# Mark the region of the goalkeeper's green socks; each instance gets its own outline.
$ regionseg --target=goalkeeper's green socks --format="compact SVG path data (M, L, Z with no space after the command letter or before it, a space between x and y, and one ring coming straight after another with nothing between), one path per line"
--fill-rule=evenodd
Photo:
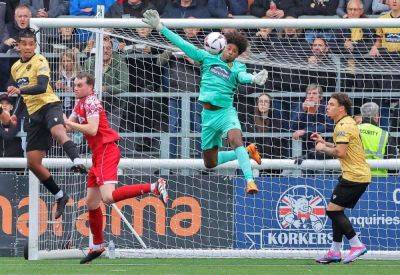
M219 151L218 154L218 165L234 160L238 159L237 158L236 154L234 150L229 150L231 151Z
M246 180L248 181L253 180L253 176L250 159L247 151L245 147L243 146L239 146L241 147L237 147L234 151L238 160L239 164L240 167L243 173Z

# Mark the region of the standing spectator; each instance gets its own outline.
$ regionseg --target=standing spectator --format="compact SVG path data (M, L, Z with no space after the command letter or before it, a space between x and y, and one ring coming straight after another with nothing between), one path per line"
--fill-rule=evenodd
M386 2L386 0L373 0L372 5L372 13L375 14L381 14L390 11L390 9L389 5L385 4Z
M53 18L58 17L58 16L67 14L67 10L65 4L63 0L20 0L20 4L28 6L31 11L33 17L44 18Z
M200 5L197 1L198 0L173 0L167 4L162 15L162 17L167 18L186 18L190 17L201 18L208 18L212 17L207 7L205 6Z
M357 126L360 130L360 135L363 146L365 153L367 159L375 159L392 158L396 158L396 148L392 137L390 137L388 132L384 130L379 127L379 107L375 102L369 102L362 105L361 108L362 123ZM388 176L388 169L376 169L371 169L371 174L374 176Z
M42 38L47 40L47 43L42 43L41 46L42 51L53 53L69 51L73 51L74 53L78 53L82 51L84 47L84 43L78 41L77 36L76 29L69 27L62 27L57 30L57 34L48 36Z
M326 116L325 111L326 106L322 96L323 92L322 87L316 84L310 84L306 90L306 97L304 102L292 107L295 111L292 115L291 122L291 130L294 131L292 137L296 140L303 139L303 155L306 154L310 156L314 149L314 142L310 139L310 135L315 132L322 133L330 133L333 129L333 122Z
M235 15L243 15L247 13L248 8L248 4L247 0L209 0L208 3L208 9L212 17L219 18L227 18L227 17L231 18Z
M108 11L105 16L107 17L114 18L130 17L133 18L142 18L145 11L151 9L155 9L154 5L143 0L125 0L123 1L118 1L113 4Z
M200 74L200 66L182 52L175 52L171 58L169 64L169 69L167 74L169 81L169 92L175 93L178 92L188 93L199 92ZM170 97L168 105L169 113L169 132L176 133L181 131L183 112L190 112L191 131L198 133L201 131L201 113L202 107L200 103L191 99L190 110L184 109L180 98L174 98ZM198 37L201 36L201 30L197 28L187 28L183 30L185 39L191 43L199 47L201 44ZM170 143L170 158L178 158L178 138L172 137ZM201 152L200 142L196 141L196 152Z
M155 7L159 14L163 14L165 7L169 1L170 0L148 0L148 2L152 4L154 7L155 5Z
M337 8L336 12L339 17L346 18L352 18L348 16L349 9L348 5L351 0L339 0L338 8ZM363 8L363 14L372 14L372 10L373 4L372 4L374 0L358 0L360 6L361 5ZM353 12L357 12L359 10L357 10Z
M123 116L123 110L125 109L126 101L116 96L121 93L129 91L129 71L125 59L119 54L112 51L112 43L110 38L104 40L103 45L103 101L106 110L109 114L110 122L112 126L115 130L119 130L121 119ZM84 62L84 71L94 74L95 68L95 56L92 56Z
M263 133L267 134L276 133L281 133L283 129L282 126L282 121L278 118L280 117L279 110L275 110L272 108L273 104L271 96L264 93L258 96L254 110L254 114L249 116L247 113L248 120L245 124L246 131L252 133ZM256 143L261 155L265 158L275 159L286 158L288 157L287 147L288 148L287 140L280 137L256 137L255 139L250 141Z
M68 51L61 54L60 59L60 64L58 74L56 78L55 89L56 87L56 92L61 99L63 106L63 111L68 117L70 114L74 106L74 97L73 93L74 89L73 85L76 75L80 72L80 68L79 63L77 60L76 54L72 51Z
M329 16L331 16L336 15L336 11L339 4L339 0L298 0L296 8L296 13L297 17L304 15Z
M276 19L283 18L287 16L296 16L295 4L294 0L255 0L253 4L251 5L250 10L250 14L258 17L262 17L266 16L268 18L272 19Z
M21 128L21 124L22 116L21 118L22 111L12 122L6 125L0 123L0 157L23 157L24 155L21 142L21 138L16 136ZM0 95L0 104L2 108L2 113L3 111L7 112L12 113L13 107L11 100L6 93Z

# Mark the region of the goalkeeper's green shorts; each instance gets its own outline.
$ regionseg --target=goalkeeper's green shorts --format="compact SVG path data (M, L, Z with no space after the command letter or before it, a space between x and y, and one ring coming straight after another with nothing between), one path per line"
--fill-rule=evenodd
M222 147L222 138L226 138L228 131L233 129L237 129L241 130L241 126L239 121L237 112L233 106L228 108L224 108L217 110L208 110L203 108L202 113L202 124L201 143L201 147L203 151L217 147Z

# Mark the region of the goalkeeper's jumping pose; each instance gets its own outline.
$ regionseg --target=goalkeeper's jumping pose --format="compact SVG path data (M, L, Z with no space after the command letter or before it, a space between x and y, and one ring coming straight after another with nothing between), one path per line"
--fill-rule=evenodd
M149 183L128 185L115 189L115 185L118 181L117 172L118 165L120 158L120 151L116 143L119 139L119 135L110 126L103 108L99 100L94 94L94 80L93 76L87 73L80 73L75 77L74 84L74 90L77 100L75 107L69 118L64 121L68 130L81 131L84 135L92 152L92 166L88 175L86 204L89 210L89 224L93 237L93 243L88 254L81 260L81 264L87 263L98 257L104 252L103 241L103 214L99 204L102 201L109 204L148 193L153 193L154 195L161 196L164 203L167 203L168 197L165 180L160 178L156 183Z
M246 72L246 65L234 60L247 49L248 41L243 35L236 31L225 35L227 41L227 45L221 54L217 55L211 54L204 50L198 48L167 28L161 24L159 14L154 10L149 10L144 13L143 21L157 30L175 45L185 52L188 57L201 64L201 69L202 73L200 87L200 95L198 100L202 103L203 107L202 116L202 131L201 138L204 164L208 168L213 168L223 163L237 159L247 182L246 192L251 194L258 193L258 188L254 181L251 166L249 155L259 164L261 164L261 158L254 144L252 144L246 148L243 145L241 127L236 110L233 106L233 96L239 83L246 84L254 83L258 85L264 85L268 74L265 69L255 75L250 74ZM218 148L222 146L222 136L227 136L229 143L235 150L218 152Z

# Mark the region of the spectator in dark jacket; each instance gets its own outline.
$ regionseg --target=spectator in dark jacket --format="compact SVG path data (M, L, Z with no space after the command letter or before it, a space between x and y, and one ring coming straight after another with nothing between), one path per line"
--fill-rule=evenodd
M164 12L161 17L168 18L186 18L190 17L201 18L210 18L211 16L210 12L206 6L201 6L198 2L197 0L173 0L167 4L165 8Z
M291 130L294 131L292 136L294 140L302 139L305 141L303 148L304 153L307 154L314 148L314 142L309 137L313 132L324 133L330 133L333 129L333 122L326 115L325 109L326 107L322 95L323 91L321 86L316 84L310 84L307 88L306 93L306 97L304 101L292 107L296 111L292 114L291 123Z
M49 18L53 18L58 17L58 16L67 14L67 10L65 4L63 0L47 0L49 1L41 0L20 0L20 4L27 5L31 11L31 12L34 17Z
M339 3L339 0L296 0L298 1L296 5L296 14L297 16L308 15L331 16L336 15L336 11Z
M153 6L154 5L143 0L125 0L121 2L118 2L120 1L114 3L110 8L106 14L106 17L115 18L127 17L136 18L142 18L145 11L151 9L157 9Z
M148 2L152 4L156 9L160 15L163 14L165 7L169 1L167 0L148 0Z
M24 154L21 143L21 138L16 136L21 128L21 116L17 116L10 124L6 125L0 123L0 157L23 157ZM2 111L12 113L13 107L11 100L5 93L0 96L0 104L2 108Z
M5 23L13 22L14 20L14 15L16 7L19 5L20 1L21 0L8 0L3 2L7 3L6 4L6 8Z
M247 13L248 8L248 4L247 0L210 0L208 1L208 5L209 13L210 11L212 17L219 18L223 18L232 17L235 15L243 15Z
M6 31L3 37L3 39L2 43L0 47L0 52L6 52L10 49L16 49L17 43L17 38L20 31L29 27L29 21L32 16L31 12L28 7L24 5L19 5L15 10L14 21L7 24Z
M295 4L294 0L255 0L250 9L250 14L251 14L257 17L262 17L266 16L269 18L273 18L277 19L279 18L283 18L287 16L296 16L295 8Z

